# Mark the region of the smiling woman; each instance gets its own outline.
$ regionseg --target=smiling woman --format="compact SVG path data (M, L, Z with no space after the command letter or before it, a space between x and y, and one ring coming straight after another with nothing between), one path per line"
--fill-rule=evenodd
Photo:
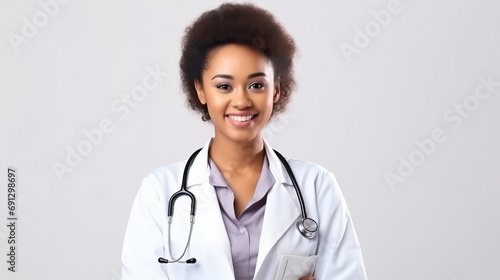
M201 114L204 121L211 120L207 108L198 101L197 93L194 81L202 82L202 72L206 67L210 60L224 45L233 44L238 44L247 46L259 53L272 65L273 76L280 79L279 83L281 88L280 100L273 105L273 114L284 111L290 99L290 95L295 88L295 80L293 74L293 60L296 50L295 41L269 12L251 5L245 5L223 4L217 9L202 14L191 26L187 27L182 43L182 56L180 62L182 84L190 107Z
M333 174L314 163L284 158L263 139L262 133L272 116L285 110L295 85L293 74L294 41L269 12L250 4L223 4L217 9L202 14L186 31L183 41L183 51L180 63L183 86L190 107L201 114L204 121L210 121L214 128L214 135L203 148L196 151L187 161L156 169L144 179L133 206L124 242L122 260L122 279L285 279L367 279L360 248L347 206ZM188 200L180 200L175 208L176 199L185 196Z

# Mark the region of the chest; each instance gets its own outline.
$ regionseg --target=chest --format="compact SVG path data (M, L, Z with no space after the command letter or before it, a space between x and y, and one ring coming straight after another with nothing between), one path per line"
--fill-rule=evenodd
M260 174L253 172L249 172L245 173L235 174L224 173L222 174L227 182L228 186L232 191L234 196L234 204L236 217L238 217L241 213L246 207L254 195L257 185L259 180Z

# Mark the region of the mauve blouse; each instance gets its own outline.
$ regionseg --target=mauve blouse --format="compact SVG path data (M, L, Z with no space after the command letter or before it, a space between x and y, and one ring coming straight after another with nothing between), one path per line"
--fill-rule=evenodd
M214 186L221 210L222 215L231 247L232 258L235 277L236 280L249 280L253 279L257 260L259 243L264 215L267 195L268 192L275 182L275 180L270 171L267 156L264 156L264 160L262 170L253 197L238 218L235 217L234 206L234 195L214 162L209 158L210 173L209 178L209 183Z

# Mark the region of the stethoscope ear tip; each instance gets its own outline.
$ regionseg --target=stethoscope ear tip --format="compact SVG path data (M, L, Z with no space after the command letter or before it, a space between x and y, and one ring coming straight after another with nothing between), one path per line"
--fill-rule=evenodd
M158 259L159 264L160 263L169 263L169 261L167 259L160 257Z

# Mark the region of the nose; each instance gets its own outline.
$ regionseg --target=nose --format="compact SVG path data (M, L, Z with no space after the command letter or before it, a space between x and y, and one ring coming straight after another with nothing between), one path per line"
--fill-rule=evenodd
M244 87L238 87L238 89L234 91L234 94L232 102L235 107L239 109L241 109L249 107L252 105L251 99L249 98L248 93Z

